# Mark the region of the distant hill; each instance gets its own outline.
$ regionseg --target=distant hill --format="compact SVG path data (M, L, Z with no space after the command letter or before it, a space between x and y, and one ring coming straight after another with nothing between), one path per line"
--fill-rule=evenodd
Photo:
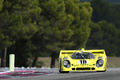
M115 4L120 3L120 0L104 0L102 1L107 1L111 4ZM80 2L88 2L93 0L80 0Z

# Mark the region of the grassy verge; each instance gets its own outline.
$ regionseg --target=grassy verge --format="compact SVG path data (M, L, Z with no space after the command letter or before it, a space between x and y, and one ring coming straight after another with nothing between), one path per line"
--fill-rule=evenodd
M51 59L51 57L40 57L39 56L38 61L40 61L44 62L44 66L42 67L50 67ZM56 60L55 63L55 67L58 68L58 60Z
M107 67L113 68L116 67L120 67L120 57L108 57Z

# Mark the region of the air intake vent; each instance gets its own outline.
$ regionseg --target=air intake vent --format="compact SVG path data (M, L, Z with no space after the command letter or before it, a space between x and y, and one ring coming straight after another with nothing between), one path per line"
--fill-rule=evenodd
M76 70L90 70L90 68L76 68Z
M72 68L72 70L79 70L77 71L82 70L95 70L95 68L94 67L90 68L91 67L86 67L84 68Z

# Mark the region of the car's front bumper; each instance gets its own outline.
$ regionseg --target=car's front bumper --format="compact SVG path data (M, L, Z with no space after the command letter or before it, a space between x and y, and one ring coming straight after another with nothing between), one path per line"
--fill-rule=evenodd
M63 66L61 69L61 71L105 71L107 68L103 66L103 67L90 66L75 66L77 67L72 66L69 68L67 68Z

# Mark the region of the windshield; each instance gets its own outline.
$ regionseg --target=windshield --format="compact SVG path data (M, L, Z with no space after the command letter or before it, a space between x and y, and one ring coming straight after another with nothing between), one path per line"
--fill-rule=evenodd
M94 59L95 58L93 54L90 52L77 52L73 53L74 54L70 57L73 59Z

